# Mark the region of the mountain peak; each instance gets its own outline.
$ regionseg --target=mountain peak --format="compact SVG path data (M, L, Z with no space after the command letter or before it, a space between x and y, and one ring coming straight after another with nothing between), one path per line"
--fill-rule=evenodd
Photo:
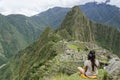
M91 33L91 31L89 28L90 27L89 24L91 22L82 12L78 6L74 6L76 7L73 7L71 11L69 12L68 13L64 20L63 19L63 23L61 25L61 29L66 30L69 35L70 35L72 39L76 39L82 41L93 41L93 37L92 39L91 36L93 34L89 34ZM88 29L89 29L90 30L86 30Z
M81 10L80 10L79 6L76 6L71 9L72 10L68 12L65 18L63 21L62 25L61 26L63 28L63 27L68 26L68 25L73 26L74 24L71 23L75 23L77 21L78 22L79 21L79 22L83 20L84 17L85 17ZM81 20L79 21L79 20Z
M84 16L84 15L79 6L74 6L71 11L72 12L76 14L77 15L79 15Z
M74 6L72 9L72 11L79 11L80 10L79 6Z

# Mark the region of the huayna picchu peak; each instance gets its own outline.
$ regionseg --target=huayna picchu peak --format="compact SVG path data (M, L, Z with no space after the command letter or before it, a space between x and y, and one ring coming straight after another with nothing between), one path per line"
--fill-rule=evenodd
M66 29L66 30L72 38L73 38L83 41L91 41L89 40L93 41L93 39L90 26L91 21L84 15L78 6L77 6L73 7L73 8L67 15L63 21L63 24L62 22L61 27L62 29Z
M77 5L76 7L74 7L71 11L67 13L67 15L63 21L63 23L61 25L60 30L63 32L68 33L68 37L71 37L71 39L76 39L81 41L94 42L107 49L112 51L114 53L119 55L120 51L120 31L116 29L109 26L106 26L101 24L95 23L89 20L81 11ZM63 36L65 35L64 33Z

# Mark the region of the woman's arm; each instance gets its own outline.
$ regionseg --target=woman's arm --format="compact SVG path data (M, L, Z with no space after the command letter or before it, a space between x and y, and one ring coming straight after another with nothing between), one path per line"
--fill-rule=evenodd
M88 66L84 66L84 71L87 72Z

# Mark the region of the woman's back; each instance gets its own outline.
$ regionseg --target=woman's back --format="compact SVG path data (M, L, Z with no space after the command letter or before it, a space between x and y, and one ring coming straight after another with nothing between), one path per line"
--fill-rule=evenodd
M87 67L87 71L84 73L88 76L98 75L98 71L99 61L95 59L94 71L93 69L92 71L92 64L91 60L87 60L84 62L84 66Z

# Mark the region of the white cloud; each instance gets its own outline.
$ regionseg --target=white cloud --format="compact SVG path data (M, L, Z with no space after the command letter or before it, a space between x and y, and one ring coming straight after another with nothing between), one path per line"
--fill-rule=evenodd
M48 9L49 8L56 7L54 6L65 7L71 7L75 5L85 4L87 2L91 2L91 1L93 2L94 0L0 0L0 13L5 14L3 15L14 14L23 14L29 16L37 14ZM120 6L120 0L115 0L117 1L112 0L110 4L114 4L115 5ZM105 0L96 0L94 1L101 2L105 2Z

